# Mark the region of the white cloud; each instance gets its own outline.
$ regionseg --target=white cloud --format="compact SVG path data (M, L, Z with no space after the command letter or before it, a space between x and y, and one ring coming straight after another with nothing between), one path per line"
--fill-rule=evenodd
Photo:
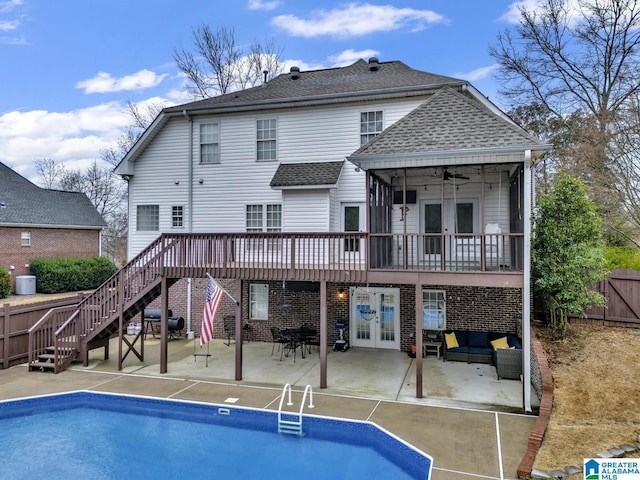
M540 6L542 2L541 0L523 0L521 1L517 1L511 4L508 9L499 19L500 20L510 23L515 24L519 23L521 16L520 10L523 8L528 11L537 10Z
M107 93L123 91L138 90L154 87L161 83L167 76L167 74L159 75L147 69L143 69L133 74L124 76L119 78L114 78L108 73L100 72L94 77L90 79L81 81L76 84L77 88L83 89L86 94L97 93Z
M3 153L2 161L26 177L34 181L33 161L37 159L50 158L70 168L78 168L77 165L88 165L99 158L100 151L113 145L121 134L122 130L131 121L125 106L117 102L113 102L66 112L53 112L38 110L24 112L14 111L0 115L0 149Z
M494 71L499 68L499 64L493 64L488 66L479 68L469 72L464 73L460 72L454 73L453 77L473 82L479 80L483 79L487 77Z
M23 0L10 0L6 1L0 1L0 13L6 13L23 4Z
M397 8L390 5L373 5L366 3L350 3L342 8L330 10L314 10L309 19L303 19L291 14L277 16L272 19L272 24L286 31L293 36L299 36L308 38L322 36L329 36L341 38L355 37L377 32L407 29L414 31L421 30L434 23L449 23L444 16L429 10L419 10L408 8Z
M17 20L14 20L10 21L0 21L0 31L2 31L6 32L16 30L20 24L21 23Z
M328 56L328 60L331 67L340 67L350 65L359 60L360 59L367 59L373 56L376 56L380 54L380 52L376 50L370 49L361 50L357 51L352 49L347 49L335 55Z
M251 0L248 0L248 6L247 6L249 10L272 10L279 6L283 2L277 1Z

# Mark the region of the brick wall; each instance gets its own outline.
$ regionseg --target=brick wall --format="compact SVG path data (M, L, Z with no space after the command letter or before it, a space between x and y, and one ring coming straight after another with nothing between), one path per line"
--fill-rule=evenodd
M79 230L56 228L9 227L0 227L0 265L9 271L11 266L16 267L12 272L13 277L20 275L29 275L30 271L26 266L36 259L43 258L58 258L63 257L84 258L98 255L100 251L100 236L98 230ZM30 232L30 246L21 246L21 232Z
M283 291L282 282L256 282L243 282L242 300L243 324L250 325L252 341L272 341L270 327L291 328L307 324L319 329L320 292L307 292ZM522 305L521 289L512 288L456 287L442 285L427 288L446 291L447 307L447 328L454 329L487 330L502 332L517 332L517 324ZM327 287L328 345L332 345L338 338L338 332L335 328L335 322L345 322L347 326L345 334L349 339L349 296L340 297L340 291L348 291L351 284L340 284L330 283ZM400 291L400 319L401 351L409 351L415 336L415 285L395 285ZM261 283L269 286L269 307L268 320L248 320L248 296L250 283ZM199 334L206 288L206 279L194 279L192 286L192 330ZM187 280L183 279L170 288L170 303L174 316L186 316L187 300ZM213 326L216 338L224 338L223 316L235 314L235 304L225 295ZM234 296L236 291L236 281L218 281ZM157 299L151 306L157 308L161 305ZM389 285L371 285L370 287L385 287ZM287 304L287 309L278 307Z

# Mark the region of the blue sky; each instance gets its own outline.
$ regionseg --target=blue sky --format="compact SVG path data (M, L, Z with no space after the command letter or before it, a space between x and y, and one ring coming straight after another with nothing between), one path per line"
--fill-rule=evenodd
M282 49L286 68L297 64L302 70L346 65L376 55L381 61L400 60L416 69L467 79L500 107L509 108L498 96L494 61L488 54L488 45L495 42L497 34L517 21L517 2L506 0L401 0L335 1L279 0L0 0L0 160L36 183L33 160L50 158L70 168L84 168L99 157L100 150L114 145L123 129L130 121L127 111L127 100L142 105L150 101L170 105L190 100L184 92L184 82L173 60L173 49L182 46L191 49L193 28L206 22L215 29L220 26L233 27L239 44L270 38ZM536 0L526 0L528 5L534 5Z

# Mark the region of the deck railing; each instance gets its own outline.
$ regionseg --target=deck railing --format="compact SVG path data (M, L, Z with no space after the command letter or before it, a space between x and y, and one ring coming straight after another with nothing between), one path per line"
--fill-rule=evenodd
M370 234L369 239L371 255L369 268L373 270L386 269L421 271L492 271L515 272L522 271L523 261L523 234Z

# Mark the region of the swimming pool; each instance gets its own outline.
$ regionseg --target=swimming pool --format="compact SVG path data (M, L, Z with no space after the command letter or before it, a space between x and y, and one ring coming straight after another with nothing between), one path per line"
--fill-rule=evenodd
M3 447L3 459L0 463L0 479L62 478L104 479L259 478L356 478L429 479L433 459L371 423L305 415L303 421L304 436L277 434L277 412L173 400L80 391L64 394L0 402L0 443Z

